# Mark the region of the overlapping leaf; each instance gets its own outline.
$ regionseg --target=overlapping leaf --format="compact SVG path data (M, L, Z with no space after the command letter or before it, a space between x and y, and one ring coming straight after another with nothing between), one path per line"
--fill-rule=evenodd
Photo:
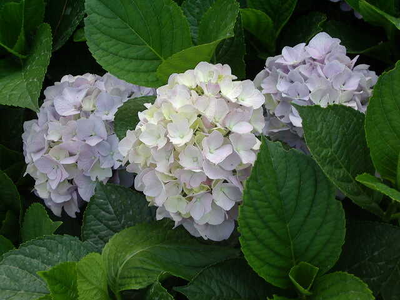
M243 198L243 204L240 208L239 221L240 240L243 252L250 265L257 273L269 282L279 287L286 288L292 285L288 275L291 268L301 261L309 263L320 269L320 274L324 273L334 265L339 256L344 239L345 231L344 212L340 203L334 197L335 189L314 161L309 157L295 150L285 151L279 143L274 143L264 139L261 149L251 175L246 182Z

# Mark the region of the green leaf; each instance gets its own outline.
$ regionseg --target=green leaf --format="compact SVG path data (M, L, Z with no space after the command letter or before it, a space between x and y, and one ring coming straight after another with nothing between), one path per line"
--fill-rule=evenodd
M200 243L188 234L185 229L181 228L171 229L172 224L168 222L157 222L148 224L141 224L128 228L113 236L103 250L103 259L108 275L108 282L109 286L114 293L130 289L139 289L147 286L157 281L160 274L167 272L174 276L180 277L187 280L191 280L197 273L207 266L237 255L238 251L234 249L217 246L208 246Z
M108 293L107 278L107 274L103 262L101 255L97 253L90 253L77 263L77 278L79 298L81 300L106 300L110 299Z
M38 29L31 52L27 60L17 66L13 61L5 59L0 61L0 85L2 88L0 91L0 104L7 105L26 107L34 110L38 110L38 100L42 86L42 83L50 60L51 48L51 33L50 26L46 24L42 24Z
M275 28L276 34L275 36L277 37L283 27L289 19L293 12L297 2L297 0L267 0L269 1L261 0L247 0L248 6L252 8L260 10L267 14L272 20Z
M228 64L232 70L232 74L234 74L240 79L244 79L246 76L246 66L244 61L244 57L246 53L246 48L243 29L242 19L240 15L239 15L236 22L234 30L234 37L221 41L217 48L216 53L215 51L216 62L224 64Z
M292 21L289 21L288 25L283 29L282 33L282 37L280 42L281 48L288 46L292 47L300 43L307 43L310 39L323 30L322 26L325 25L327 18L325 14L316 11L312 11L306 15L301 16Z
M111 184L104 185L98 182L95 193L88 205L85 212L82 229L82 239L89 242L97 247L100 251L111 237L116 233L128 227L141 223L153 221L155 218L155 208L148 207L148 203L143 194L124 187Z
M204 14L211 6L216 0L185 0L182 4L181 8L182 8L183 12L187 18L189 25L191 34L194 44L197 44L198 35L199 27L201 20Z
M362 53L366 52L371 48L379 44L383 40L381 36L373 34L369 31L363 26L352 25L350 26L344 22L334 20L330 20L323 24L324 31L333 37L341 39L341 44L345 46L348 53ZM354 32L358 32L355 36Z
M234 37L234 28L239 11L239 4L234 0L217 0L210 8L203 16L199 27L198 40L199 44L205 44L224 39Z
M370 174L364 173L365 174L357 175L356 180L360 182L366 186L387 196L391 198L393 200L400 202L400 192L390 187L383 183L382 182L381 180Z
M400 294L400 285L397 283L400 282L400 227L382 223L369 222L351 221L349 224L345 243L342 254L338 263L335 267L336 270L342 270L353 274L359 277L368 284L376 296L381 295L383 300L390 300L397 299Z
M45 19L47 23L51 25L54 43L53 50L54 51L58 50L62 46L63 46L73 33L83 18L85 13L84 6L84 0L75 0L71 1L67 0L47 0L46 9L46 15Z
M319 270L320 269L310 264L304 262L300 262L300 263L293 267L292 268L289 273L289 277L292 282L296 288L302 295L306 295L308 296L312 294L310 290Z
M25 58L24 55L27 47L26 38L32 34L43 21L45 4L43 0L22 0L19 2L11 2L7 3L1 7L0 22L0 28L7 28L7 30L0 31L0 44L4 44L5 48L11 53L21 58Z
M397 82L400 82L400 61L392 71L382 74L379 78L377 83L374 88L372 97L367 110L365 128L367 141L371 152L371 156L375 167L383 178L395 182L396 178L397 166L395 162L397 162L400 151L400 87Z
M325 273L334 265L340 254L345 234L345 225L344 212L339 201L335 200L335 189L311 157L305 155L295 150L285 151L280 143L274 143L264 139L250 177L246 182L243 198L243 202L239 212L239 230L241 234L240 241L244 255L252 268L262 277L274 285L284 288L291 286L291 282L288 276L290 269L301 261L310 263L320 269L320 274Z
M273 293L277 289L269 285L252 270L244 259L232 259L209 267L200 272L187 286L179 287L174 289L185 295L190 300L206 300L211 299L215 300L232 299L245 299L249 300L256 299L264 299Z
M64 262L57 265L46 271L39 271L38 275L45 280L50 291L52 299L57 300L74 300L78 299L77 280L77 262Z
M372 24L372 25L381 26L385 28L386 32L390 38L394 30L400 30L400 18L397 18L381 10L373 5L364 0L359 0L359 11L362 16L364 20Z
M274 25L273 27L273 22L270 17L263 12L256 9L247 8L245 9L241 9L241 17L242 15L244 29L248 31L258 39L262 42L269 52L273 52L275 48L275 38L276 40Z
M80 242L77 238L69 236L63 236L58 235L54 236L48 236L30 241L21 245L19 249L8 252L3 255L3 259L0 263L0 299L19 300L25 300L36 299L49 293L45 283L37 274L38 271L44 271L62 262L71 261L78 261L87 254L93 250L89 244Z
M308 147L313 157L330 180L348 197L354 202L363 208L372 212L379 216L384 215L377 202L373 202L372 193L357 182L355 178L358 174L364 173L373 173L374 169L370 157L369 150L366 143L364 128L364 115L352 108L341 105L330 105L326 109L316 105L314 106L296 106L303 120L303 126L305 138Z
M84 28L80 28L76 30L73 36L73 41L76 42L86 42L86 36L85 38Z
M49 217L45 209L42 205L38 203L34 203L27 209L24 218L21 229L21 236L23 242L40 237L45 235L49 235L53 234L62 223L61 221L53 222Z
M14 249L15 248L11 241L3 236L1 234L0 236L0 260L1 262L2 255L7 252Z
M181 10L176 3L171 0L155 0L151 1L135 0L117 0L111 2L107 0L86 0L86 11L88 16L85 20L85 33L90 50L100 65L106 70L120 78L138 85L156 87L162 84L156 73L158 66L166 59L172 55L192 45L188 23Z
M341 272L335 272L321 277L316 280L314 287L312 291L313 295L308 298L311 300L355 300L353 299L362 300L373 300L375 299L372 294L367 285L361 280L353 275L347 273Z
M148 288L145 298L147 300L151 300L155 299L160 300L174 300L173 296L163 287L159 281L157 281Z
M157 70L157 74L160 78L160 82L165 83L168 81L169 76L173 73L181 73L189 69L193 69L199 62L204 61L210 61L220 40L209 43L191 47L181 51L173 55L166 60L159 66Z
M0 171L0 192L1 190L0 197L0 212L3 211L3 212L9 210L13 211L14 213L18 215L20 211L21 204L20 203L20 197L18 191L16 187L10 178L2 171Z
M139 118L138 113L146 109L144 105L145 103L149 103L153 104L156 98L155 96L144 96L136 98L130 99L124 103L122 107L119 108L115 116L114 125L114 129L117 136L121 141L126 135L127 130L134 130L139 122Z

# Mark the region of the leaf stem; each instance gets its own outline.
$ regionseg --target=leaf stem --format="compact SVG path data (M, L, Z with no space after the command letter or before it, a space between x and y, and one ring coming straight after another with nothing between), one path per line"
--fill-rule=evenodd
M388 222L392 219L392 215L396 212L397 208L397 203L394 201L393 201L389 204L388 208L385 213L384 218L385 221Z

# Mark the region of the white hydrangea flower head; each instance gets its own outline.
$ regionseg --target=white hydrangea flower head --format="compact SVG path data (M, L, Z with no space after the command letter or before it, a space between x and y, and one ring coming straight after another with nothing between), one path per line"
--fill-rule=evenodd
M175 226L183 225L192 235L218 241L227 239L234 230L238 206L242 200L243 182L249 175L259 149L260 141L257 136L262 133L265 122L262 109L265 100L263 95L250 80L237 81L228 65L212 64L201 62L195 68L184 73L171 75L167 85L158 88L155 103L146 105L147 109L139 114L140 121L135 130L128 131L126 137L119 142L119 149L129 172L137 173L135 180L135 188L143 192L151 205L157 206L157 219L169 218L175 221Z
M264 134L274 139L282 140L291 146L304 150L306 149L303 138L302 120L293 104L302 105L319 105L323 107L332 104L340 104L348 106L365 113L368 102L371 96L373 87L377 81L378 77L374 71L370 71L368 65L362 64L355 66L358 56L351 60L346 54L346 48L340 44L340 40L322 32L313 37L307 45L303 43L292 47L283 47L282 54L267 59L265 68L256 76L254 83L265 96L266 122L264 129Z
M27 169L26 173L32 176L35 180L35 186L34 191L57 216L61 216L62 208L70 217L75 217L83 201L89 201L94 192L96 181L106 182L110 180L116 183L125 182L129 185L129 178L123 176L121 164L125 153L121 154L118 148L119 140L114 132L113 125L114 117L119 107L130 98L156 94L155 90L137 86L127 83L109 74L102 76L86 74L80 76L67 75L44 91L45 99L38 114L38 118L24 123L23 146Z

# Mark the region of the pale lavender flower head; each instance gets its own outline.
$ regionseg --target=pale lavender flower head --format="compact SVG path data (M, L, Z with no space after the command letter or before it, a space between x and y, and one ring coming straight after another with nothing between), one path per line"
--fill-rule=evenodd
M304 150L306 149L303 138L302 120L297 110L292 104L303 105L319 105L323 107L332 104L342 104L353 108L364 113L372 93L372 89L378 78L375 72L369 70L369 66L363 64L355 66L358 56L351 60L346 54L346 48L340 44L340 40L322 32L313 37L307 45L302 43L294 47L283 47L282 54L267 59L265 68L256 76L254 83L265 96L266 122L263 133L273 139L282 140L291 146Z
M182 74L174 74L170 76L168 84L157 89L157 99L153 105L147 104L147 109L139 113L140 122L134 131L128 131L125 138L119 142L119 151L123 157L123 162L128 164L126 170L138 174L135 178L135 188L143 192L150 204L157 207L157 219L168 218L175 221L175 226L183 225L192 235L218 241L229 238L235 227L238 205L242 202L243 182L249 175L261 143L257 136L262 132L265 122L262 111L265 98L250 80L237 81L228 65L212 64L201 62L193 70L189 70ZM291 63L305 55L304 51L299 54L289 52L286 62Z
M154 95L156 90L137 86L127 83L109 74L102 76L87 74L80 76L67 75L44 91L45 99L38 114L38 118L24 123L23 144L25 159L28 166L26 173L31 175L35 180L35 192L56 215L60 216L63 210L73 218L84 201L89 201L94 192L96 181L106 182L110 180L123 183L132 183L133 179L119 176L119 172L124 171L121 166L123 158L118 149L119 141L113 129L114 117L117 111L128 99L145 95Z

